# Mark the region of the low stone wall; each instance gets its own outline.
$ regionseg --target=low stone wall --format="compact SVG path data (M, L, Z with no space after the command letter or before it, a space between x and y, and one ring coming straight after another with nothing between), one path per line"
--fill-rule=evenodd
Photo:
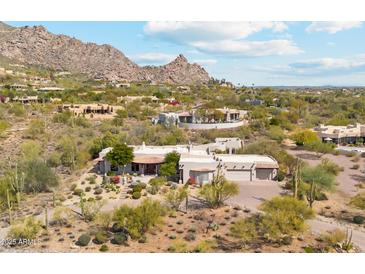
M183 122L178 123L179 127L182 128L197 130L219 129L226 129L238 127L245 125L245 121L243 120L241 121L234 122L220 123L181 123Z

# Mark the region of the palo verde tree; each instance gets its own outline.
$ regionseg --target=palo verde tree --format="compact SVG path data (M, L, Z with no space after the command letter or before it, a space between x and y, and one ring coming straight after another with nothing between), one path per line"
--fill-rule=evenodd
M303 182L305 183L304 188L308 202L311 208L316 198L319 193L319 191L323 191L327 190L328 191L332 190L335 186L335 175L326 170L323 166L319 165L318 166L312 167L306 166L308 167L303 168L301 175Z
M122 166L123 168L123 175L125 170L125 166L132 162L134 158L133 149L133 148L128 146L125 144L118 144L114 146L113 150L108 153L107 152L106 159L111 162L112 165L118 166Z
M217 208L223 205L225 201L239 193L239 188L237 184L230 182L226 180L222 173L221 168L217 168L217 174L213 178L212 183L204 184L199 193L199 196L207 203L209 207L213 208Z
M166 155L164 160L164 164L161 165L160 170L160 174L163 176L168 177L176 175L177 170L179 161L180 159L180 154L175 151L174 151L167 154Z

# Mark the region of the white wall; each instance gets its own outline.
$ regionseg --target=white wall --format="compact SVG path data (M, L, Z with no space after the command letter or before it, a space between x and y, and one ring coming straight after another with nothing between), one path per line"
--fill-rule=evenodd
M245 121L237 121L239 122L225 123L210 123L212 124L206 123L200 123L202 124L196 123L184 123L180 122L178 123L179 127L189 129L203 130L214 129L225 129L239 127L245 125Z

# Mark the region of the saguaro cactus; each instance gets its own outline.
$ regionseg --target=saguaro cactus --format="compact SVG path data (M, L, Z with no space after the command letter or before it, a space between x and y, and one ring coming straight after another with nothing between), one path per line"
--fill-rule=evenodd
M48 219L48 206L46 203L45 208L45 229L48 230L48 222L49 224Z
M16 198L18 206L19 207L20 207L21 197L21 193L23 192L24 186L24 176L25 178L23 171L20 175L18 171L18 166L16 163L15 169L15 173L10 176L10 184L13 190L16 194Z
M12 224L12 202L11 204L9 189L7 189L7 203L9 218L9 223Z

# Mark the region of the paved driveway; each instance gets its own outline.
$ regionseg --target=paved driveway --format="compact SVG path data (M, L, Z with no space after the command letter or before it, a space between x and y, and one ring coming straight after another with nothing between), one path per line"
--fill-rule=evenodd
M241 205L239 206L252 209L256 209L258 205L264 201L272 198L272 197L280 195L283 191L278 182L274 181L254 181L250 182L239 182L240 194L230 199L228 202L233 205Z

